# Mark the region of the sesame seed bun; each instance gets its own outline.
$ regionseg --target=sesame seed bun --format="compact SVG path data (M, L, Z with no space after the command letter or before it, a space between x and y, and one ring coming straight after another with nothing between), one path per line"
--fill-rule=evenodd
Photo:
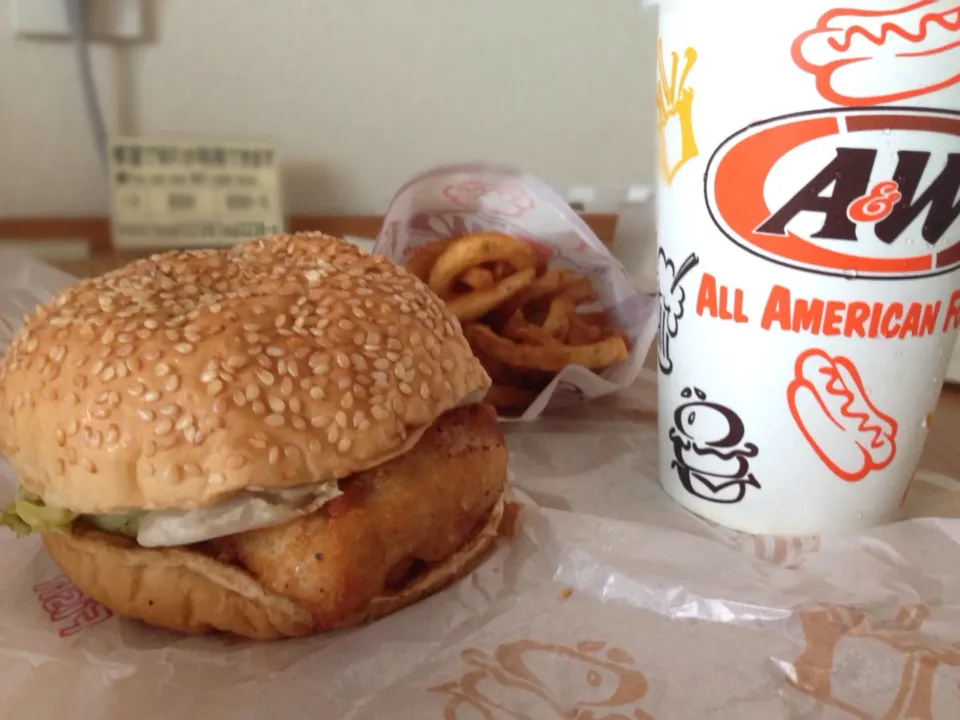
M83 514L209 507L243 490L265 488L266 490L330 481L377 466L411 448L432 423L449 409L478 401L491 383L462 334L457 320L422 282L385 259L369 256L346 242L320 234L277 235L228 250L176 251L145 259L61 292L27 319L0 363L0 448L18 473L23 487L50 505ZM52 553L72 554L74 564L118 562L118 567L134 568L152 556L114 544L97 543L95 535L60 536L48 541ZM297 615L287 603L268 611L266 601L232 589L239 607L266 602L258 618L248 620L263 631L273 622L281 634L295 634Z
M260 640L311 635L318 629L309 610L291 599L269 592L252 576L240 569L186 548L140 548L134 541L119 535L102 532L76 522L70 533L45 533L42 538L46 549L81 592L123 616L138 619L155 626L190 634L198 634L216 630ZM469 573L499 537L505 499L501 496L481 528L454 553L396 593L377 597L356 612L322 629L344 628L375 620L400 610L437 591Z

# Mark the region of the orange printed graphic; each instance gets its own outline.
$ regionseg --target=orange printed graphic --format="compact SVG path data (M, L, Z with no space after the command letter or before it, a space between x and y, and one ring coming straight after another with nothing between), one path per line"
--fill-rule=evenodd
M760 322L761 328L765 330L776 328L789 332L829 337L847 337L899 339L930 336L938 332L946 333L960 326L960 291L955 291L946 302L872 302L796 297L784 286L774 285L767 298Z
M793 664L787 680L790 685L823 704L840 710L859 720L933 720L935 681L940 667L960 668L960 643L943 641L924 630L923 625L931 613L927 605L909 604L900 607L893 619L874 619L860 609L833 605L816 606L799 612L805 645L803 652ZM875 674L883 673L884 664L864 662L861 653L869 651L870 641L880 643L903 655L902 671L889 679L896 684L896 691L890 704L879 711L877 707L866 708L840 698L835 678L840 642L853 644L864 668ZM960 706L955 693L950 693L954 711L949 717L960 717ZM874 693L867 692L865 702L881 703Z
M796 359L795 376L788 389L788 403L794 420L809 444L829 469L840 478L849 482L860 481L872 472L887 467L896 455L897 422L878 410L869 399L858 370L848 358L841 356L831 357L821 349L809 349Z
M803 536L786 536L751 534L741 532L726 528L710 521L704 521L711 529L714 535L727 546L737 550L746 557L765 563L791 569L799 568L809 556L819 553L822 547L822 539L819 535Z
M694 132L692 115L694 95L694 90L686 85L687 78L697 59L697 53L691 46L685 50L683 68L679 67L680 59L676 52L672 52L669 73L665 63L661 39L658 43L658 76L656 98L658 115L659 167L666 184L671 185L676 174L682 166L699 154Z
M475 648L464 650L460 656L468 668L459 680L442 684L429 690L449 696L443 712L443 720L514 720L520 718L568 720L654 720L639 704L648 692L647 679L634 666L634 660L628 652L601 641L581 641L574 647L523 639L498 646L492 653ZM536 672L548 667L551 677L541 677Z
M960 3L947 0L922 0L889 10L832 9L820 17L816 27L799 35L793 43L791 53L796 66L815 77L818 92L828 101L843 106L868 106L895 102L935 92L960 82Z
M819 274L887 278L917 277L948 272L960 266L960 242L950 230L955 220L956 165L944 148L952 147L960 136L960 112L886 108L866 110L834 110L793 115L764 121L738 131L719 146L707 163L707 207L716 226L732 241L749 252L781 265ZM894 168L883 166L876 138L878 131L924 148L914 156L902 152ZM794 163L807 146L834 147L829 162L815 169ZM794 183L796 190L773 202L770 176L778 168ZM854 221L849 215L851 208L879 214L867 218L868 225ZM879 191L887 197L877 208L857 201ZM816 230L799 230L795 220L800 216L817 219ZM888 184L877 185L874 179L885 173ZM912 224L918 216L925 217L918 229ZM947 142L934 145L931 139L938 136ZM913 242L918 234L925 242Z
M902 199L902 195L899 191L898 183L894 181L883 181L878 183L865 195L852 202L848 208L847 214L851 221L865 223L877 222L889 216L897 203Z
M62 637L68 637L90 626L98 624L114 616L112 611L90 598L82 594L66 576L62 575L34 586L33 590L42 609L48 616L51 622L58 625L58 634Z

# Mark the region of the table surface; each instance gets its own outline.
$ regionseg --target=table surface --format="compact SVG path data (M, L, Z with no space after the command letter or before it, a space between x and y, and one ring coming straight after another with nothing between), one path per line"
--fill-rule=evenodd
M960 479L960 386L948 386L944 389L933 420L921 464L924 469ZM85 277L105 272L118 266L132 258L126 257L107 257L90 260L59 263L59 267L77 277Z

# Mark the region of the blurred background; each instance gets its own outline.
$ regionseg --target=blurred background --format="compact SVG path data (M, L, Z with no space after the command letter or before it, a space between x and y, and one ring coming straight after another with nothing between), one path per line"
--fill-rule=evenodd
M319 226L343 234L371 236L394 191L409 177L436 164L468 160L504 161L541 177L585 211L604 241L612 242L618 209L632 188L634 198L647 196L654 174L656 12L642 10L637 0L487 0L480 2L452 0L86 0L84 43L106 131L109 135L269 143L277 152L283 213L294 229ZM65 7L77 0L0 0L0 238L61 261L114 251L106 224L112 204L81 82L82 57L72 41Z

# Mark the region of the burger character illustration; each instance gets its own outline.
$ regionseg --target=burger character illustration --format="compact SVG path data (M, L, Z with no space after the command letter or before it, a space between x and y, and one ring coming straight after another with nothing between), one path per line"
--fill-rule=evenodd
M760 489L761 485L750 471L749 461L758 454L757 445L744 441L745 430L743 422L736 412L720 404L708 401L705 392L696 388L685 388L680 396L688 401L678 407L674 414L674 425L668 433L675 453L670 467L676 470L681 483L687 492L706 501L725 504L734 504L743 500L749 487Z

